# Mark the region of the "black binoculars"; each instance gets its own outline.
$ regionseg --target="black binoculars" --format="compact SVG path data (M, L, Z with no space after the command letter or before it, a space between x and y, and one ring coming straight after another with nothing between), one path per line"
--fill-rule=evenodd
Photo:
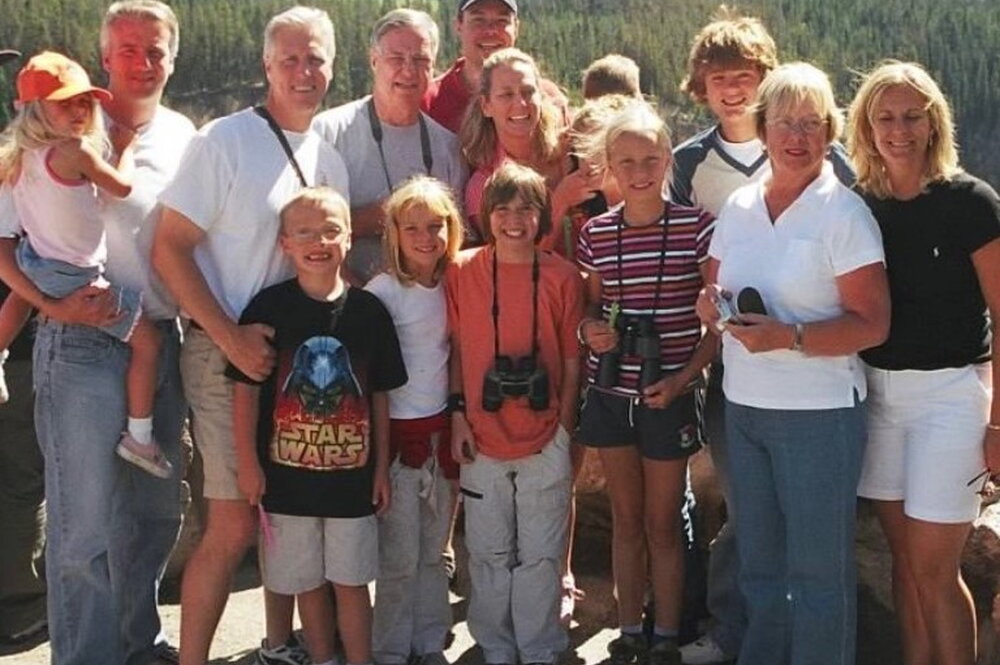
M549 379L544 367L540 366L534 356L514 357L499 355L495 359L494 366L488 371L483 380L482 406L486 412L497 412L506 398L528 397L529 408L535 411L543 411L549 407Z
M598 359L597 378L597 385L603 388L610 388L618 384L620 365L622 356L638 357L641 361L639 381L639 388L643 389L661 379L660 352L660 337L656 330L652 317L644 316L619 316L614 324L618 335L618 343L615 349L601 354Z

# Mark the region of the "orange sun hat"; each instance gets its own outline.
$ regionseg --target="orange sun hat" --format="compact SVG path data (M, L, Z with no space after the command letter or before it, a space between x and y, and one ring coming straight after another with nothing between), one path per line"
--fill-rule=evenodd
M107 90L92 85L88 75L82 66L64 55L50 51L44 51L32 57L16 76L17 104L23 104L37 100L62 101L81 94L91 93L104 102L111 101L112 95Z

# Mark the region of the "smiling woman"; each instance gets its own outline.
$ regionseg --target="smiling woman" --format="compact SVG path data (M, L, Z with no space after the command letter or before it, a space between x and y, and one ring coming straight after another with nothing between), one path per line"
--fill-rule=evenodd
M506 48L492 54L484 63L478 99L469 106L459 136L465 156L475 169L465 188L465 204L473 231L480 237L469 239L472 244L479 244L486 230L478 214L485 184L492 173L506 160L532 168L544 177L550 191L553 220L562 220L571 207L591 198L598 187L587 170L568 171L560 150L559 134L561 127L558 111L541 93L541 78L536 63L530 56L515 48ZM539 242L545 248L559 247L561 225L555 225L555 232L543 234Z
M754 112L758 134L766 145L773 176L735 191L721 211L709 251L708 285L699 297L698 312L706 326L718 324L717 301L752 286L760 293L768 314L741 314L738 322L725 322L723 343L726 438L732 469L732 495L741 568L740 579L750 617L738 662L759 665L853 662L855 655L855 569L853 555L855 496L865 438L863 410L867 384L856 352L882 341L887 333L889 305L878 230L864 202L839 182L823 157L843 125L827 76L810 64L794 63L775 68L762 82Z

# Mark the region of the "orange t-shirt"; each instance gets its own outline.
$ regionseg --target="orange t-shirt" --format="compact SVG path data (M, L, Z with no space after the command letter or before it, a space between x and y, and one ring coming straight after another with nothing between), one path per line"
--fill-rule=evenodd
M526 397L505 398L498 412L487 412L482 407L483 378L494 363L493 295L492 276L494 249L490 246L463 251L448 268L445 276L448 305L448 317L453 347L461 352L463 390L467 400L466 413L477 447L482 453L497 459L516 459L538 452L553 438L558 426L560 392L563 384L563 361L579 355L576 329L583 314L583 285L577 269L562 258L547 252L539 252L538 318L539 360L549 376L549 408L543 411L531 411ZM512 357L529 356L532 346L532 263L499 263L498 270L500 353Z

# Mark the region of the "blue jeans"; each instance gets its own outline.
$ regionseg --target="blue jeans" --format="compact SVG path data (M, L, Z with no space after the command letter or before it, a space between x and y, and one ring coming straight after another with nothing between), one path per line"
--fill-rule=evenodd
M143 665L151 659L153 646L165 640L157 607L159 583L181 527L181 436L187 409L182 390L179 369L180 332L176 319L156 322L162 337L153 416L154 437L174 468L173 476L161 480L128 463L118 462L116 497L118 519L110 536L112 581L126 580L126 584L113 584L120 615L121 637L125 665Z
M783 410L746 407L726 401L726 432L730 464L733 498L738 516L736 523L740 565L740 586L747 604L749 622L738 660L740 665L850 665L855 662L856 618L856 574L854 556L856 493L866 435L863 406L822 410Z
M736 533L736 510L732 497L731 477L728 444L724 430L725 399L721 389L722 365L718 362L714 367L707 394L705 423L708 435L708 447L719 484L726 502L727 518L711 544L707 577L707 606L713 621L708 633L711 638L727 656L734 658L739 654L747 622L746 606L739 588L739 557Z
M46 567L49 593L48 610L52 662L61 665L91 665L98 662L113 665L121 662L119 620L112 583L129 584L129 580L113 580L109 548L112 533L120 518L114 495L120 464L115 449L125 422L126 410L124 379L129 355L127 346L95 328L67 325L46 321L39 324L34 350L34 374L36 390L35 416L37 436L45 461L45 479L48 516Z

